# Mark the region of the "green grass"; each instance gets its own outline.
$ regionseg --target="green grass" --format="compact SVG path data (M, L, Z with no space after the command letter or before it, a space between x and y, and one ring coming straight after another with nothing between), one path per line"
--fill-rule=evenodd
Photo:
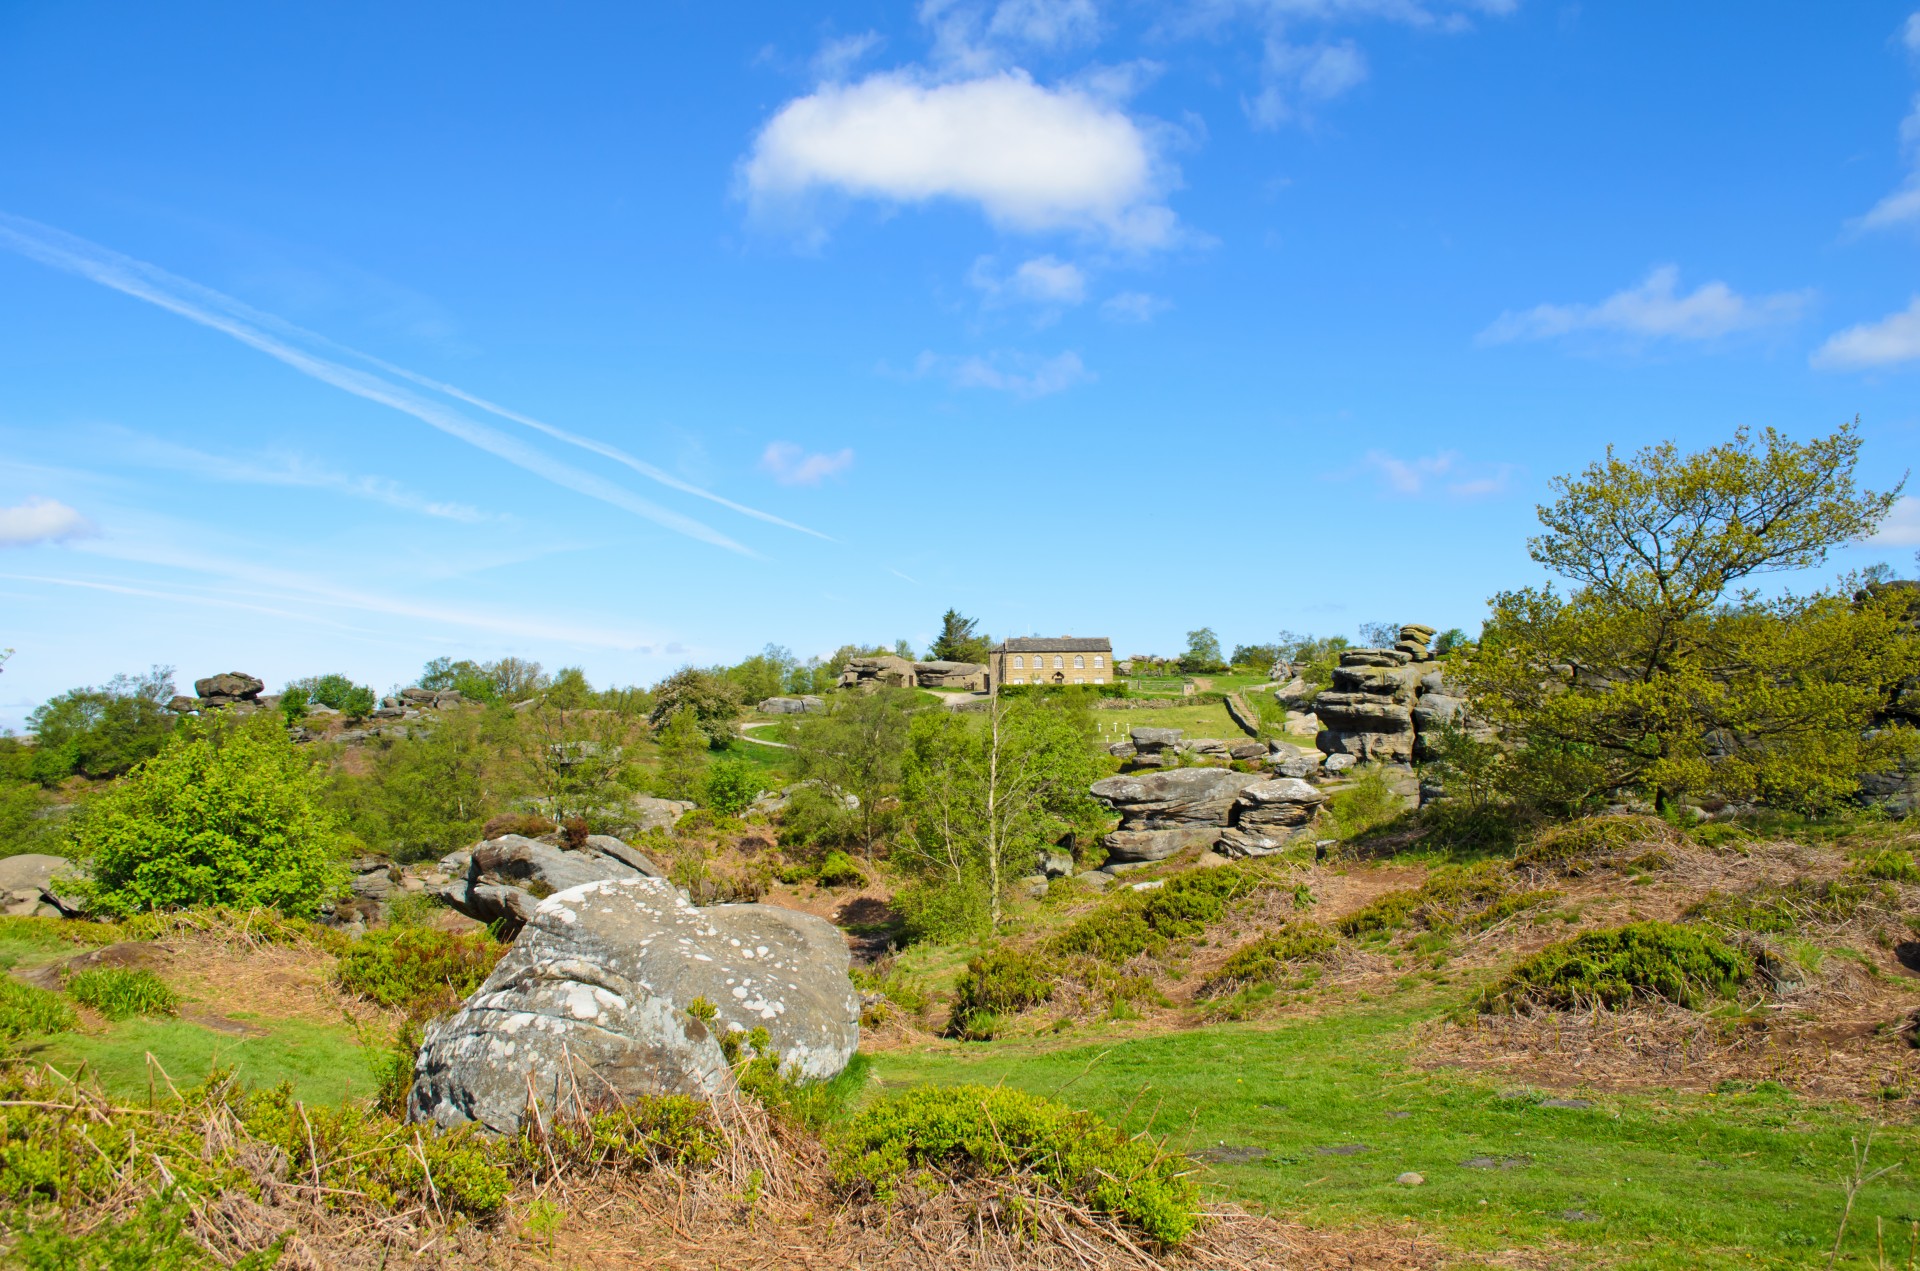
M141 1015L170 1015L176 1012L179 1002L178 995L151 971L144 968L98 967L73 974L67 984L67 992L75 1000L93 1009L110 1020L118 1021Z
M99 944L110 943L119 937L118 929L110 925L50 918L24 917L0 917L0 969L41 964L77 954Z
M1694 1270L1822 1265L1837 1227L1851 1136L1865 1137L1870 1123L1849 1110L1807 1104L1778 1089L1714 1096L1593 1096L1591 1109L1544 1108L1536 1098L1453 1070L1420 1071L1409 1064L1409 1029L1438 1008L1379 1008L1280 1025L1226 1024L1170 1034L1069 1044L1021 1040L875 1055L875 1073L889 1091L921 1084L998 1083L1046 1096L1066 1089L1065 1098L1132 1132L1150 1127L1194 1151L1221 1144L1265 1148L1271 1155L1249 1164L1215 1166L1206 1177L1234 1198L1318 1225L1414 1222L1466 1249L1484 1252L1553 1243L1575 1251L1568 1264ZM1909 1215L1920 1215L1920 1183L1909 1168L1870 1185L1858 1199L1840 1267L1869 1267L1876 1216L1904 1239ZM1877 1132L1873 1166L1920 1157L1920 1134L1904 1124ZM1409 1189L1392 1181L1408 1169L1425 1175L1427 1185ZM1517 1162L1511 1168L1468 1168L1474 1157ZM1359 1143L1370 1149L1348 1156L1318 1149Z
M1141 709L1097 710L1092 713L1096 724L1100 726L1102 741L1125 740L1129 730L1135 727L1169 727L1182 729L1188 737L1208 737L1230 741L1246 737L1230 717L1223 703L1203 705L1173 705Z
M136 1018L95 1033L64 1033L22 1046L18 1053L31 1060L49 1063L70 1077L83 1064L110 1094L127 1100L145 1100L150 1074L144 1056L150 1051L181 1090L201 1081L216 1067L235 1069L243 1086L264 1087L290 1080L298 1098L314 1104L337 1104L349 1094L372 1095L376 1080L355 1034L346 1027L285 1020L261 1021L237 1014L233 1018L268 1030L265 1036L238 1037L185 1020L169 1018Z

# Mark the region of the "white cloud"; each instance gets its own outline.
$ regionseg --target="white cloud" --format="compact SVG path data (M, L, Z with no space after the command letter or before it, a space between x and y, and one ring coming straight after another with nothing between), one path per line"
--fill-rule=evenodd
M1902 40L1909 51L1920 55L1920 11L1909 15L1902 27Z
M1004 0L991 6L972 0L924 0L919 9L919 18L932 34L934 62L950 72L973 75L1004 67L1023 49L1050 52L1090 43L1098 37L1099 15L1094 0Z
M877 32L868 31L863 33L831 40L824 44L812 59L811 67L816 77L825 82L842 80L851 69L885 41Z
M1099 19L1097 7L1091 0L1004 0L995 9L987 25L988 36L1012 40L1045 49L1052 49L1092 42L1098 35Z
M1126 291L1112 296L1101 305L1102 314L1112 320L1143 323L1149 321L1158 313L1171 307L1171 302L1144 292Z
M854 453L851 449L842 449L832 454L820 453L807 454L800 446L786 442L773 442L768 445L762 455L760 466L782 485L818 485L823 479L843 473L853 463Z
M1256 127L1272 129L1302 116L1305 106L1327 102L1344 94L1366 80L1369 71L1364 54L1352 40L1306 46L1293 44L1277 34L1266 39L1261 91L1242 105Z
M740 170L748 198L763 213L821 191L903 205L950 199L977 205L996 225L1018 231L1076 230L1101 237L1116 246L1137 250L1168 246L1175 238L1175 217L1160 199L1169 177L1148 134L1121 110L1075 88L1048 89L1017 69L937 84L904 72L879 73L852 85L827 84L784 105L760 132Z
M1504 492L1517 466L1510 464L1467 464L1456 451L1443 451L1432 455L1403 458L1378 448L1366 453L1357 469L1335 474L1336 478L1353 476L1358 472L1372 473L1384 493L1398 498L1417 498L1437 493L1458 499L1485 497Z
M964 357L944 356L926 351L915 361L915 375L941 375L955 388L1003 391L1024 399L1031 399L1059 392L1097 378L1086 367L1077 353L1068 351L1049 358L1013 353L998 353L988 356L973 355Z
M1810 362L1815 368L1840 370L1882 367L1920 359L1920 296L1915 296L1906 309L1889 315L1879 321L1855 325L1832 335L1811 355Z
M21 547L47 543L65 542L98 534L97 527L76 510L58 501L30 495L22 504L11 507L0 507L0 547Z
M1789 322L1799 316L1811 295L1804 291L1749 298L1741 296L1721 281L1709 282L1682 296L1678 291L1678 267L1668 264L1654 269L1640 285L1616 293L1597 304L1543 304L1527 311L1505 313L1479 335L1482 343L1554 338L1583 333L1608 333L1638 338L1702 341Z
M1920 546L1920 498L1905 496L1897 501L1887 519L1876 534L1866 541L1870 545L1892 547L1907 547Z
M1050 311L1084 302L1087 282L1084 272L1077 266L1048 254L1024 261L1008 275L1000 275L993 257L978 257L969 273L968 283L982 293L983 304L990 308L1018 303L1031 304Z

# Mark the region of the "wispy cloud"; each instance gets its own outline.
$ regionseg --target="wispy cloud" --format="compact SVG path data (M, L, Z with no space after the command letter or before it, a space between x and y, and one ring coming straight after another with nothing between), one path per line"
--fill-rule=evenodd
M114 429L116 457L136 464L195 475L213 481L236 484L324 490L431 517L469 523L491 519L488 514L464 503L430 499L387 477L347 474L298 455L227 456L216 455L124 430Z
M1905 153L1909 171L1902 188L1885 195L1867 212L1852 223L1851 228L1862 231L1879 230L1920 221L1920 94L1916 94L1899 127L1900 148ZM1910 55L1920 62L1920 11L1908 16L1900 29L1900 39Z
M1368 75L1367 59L1352 39L1304 45L1296 44L1279 35L1272 35L1265 42L1261 90L1241 104L1256 128L1273 129L1303 117L1312 106L1331 101L1363 83Z
M1920 546L1920 498L1904 496L1897 501L1888 517L1879 530L1867 543L1874 546L1897 547L1909 547Z
M916 360L914 372L918 376L939 376L956 388L1004 391L1017 397L1030 399L1053 394L1095 379L1094 373L1087 369L1077 353L1068 350L1050 358L1018 353L996 353L991 355L949 356L925 351Z
M18 506L0 507L0 547L21 547L49 543L69 542L98 534L98 528L78 511L60 501L31 495Z
M853 464L854 451L844 448L831 454L805 452L802 447L789 442L774 442L767 445L759 466L782 485L817 485L827 477L839 475Z
M747 555L755 553L703 523L664 508L604 479L557 461L488 426L376 376L299 348L294 341L320 345L356 358L380 370L619 463L659 483L758 519L810 534L818 533L691 485L609 445L563 430L438 381L348 348L249 307L242 302L77 237L0 212L0 243L40 262L89 279L223 333L324 383L406 413L437 429L563 487L643 517L688 536Z
M1542 304L1525 311L1504 313L1478 336L1482 344L1561 338L1581 334L1606 334L1644 340L1706 341L1794 321L1802 313L1812 294L1804 291L1744 297L1720 281L1707 282L1686 295L1678 291L1679 270L1672 264L1656 267L1640 285L1619 291L1596 304Z
M1172 307L1172 301L1143 292L1127 291L1116 294L1101 304L1100 312L1110 320L1125 322L1145 323L1161 312Z
M1818 369L1841 370L1859 370L1887 367L1920 359L1920 296L1915 296L1906 309L1891 314L1877 321L1859 324L1842 330L1829 337L1810 357L1810 364Z
M1382 493L1390 497L1411 499L1439 495L1460 499L1486 497L1504 492L1518 467L1510 463L1484 464L1467 463L1456 451L1444 451L1429 455L1404 458L1380 449L1371 449L1364 455L1359 467L1330 475L1337 479L1349 479L1357 475L1370 474L1375 478Z

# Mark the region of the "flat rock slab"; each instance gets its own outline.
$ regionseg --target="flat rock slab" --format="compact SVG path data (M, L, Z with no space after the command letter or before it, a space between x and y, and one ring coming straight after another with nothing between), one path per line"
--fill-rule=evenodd
M1369 1145L1355 1143L1315 1147L1315 1152L1321 1155L1334 1156L1350 1156L1362 1154L1372 1150Z
M1539 1107L1575 1110L1586 1110L1593 1108L1593 1103L1589 1100L1573 1098L1549 1098L1541 1101Z
M857 1047L859 997L847 976L849 956L842 934L822 918L762 904L694 908L666 880L641 876L597 881L559 892L537 904L513 948L456 1014L430 1027L416 1063L409 1115L447 1127L475 1121L492 1133L516 1133L530 1098L564 1111L665 1093L713 1097L735 1083L715 1034L764 1027L785 1068L804 1078L829 1078L843 1069ZM714 1009L705 1025L687 1009L701 999Z
M1215 768L1180 768L1142 776L1115 776L1093 783L1089 790L1098 801L1122 814L1124 830L1159 830L1203 825L1226 826L1229 810L1240 791L1263 780L1260 776Z

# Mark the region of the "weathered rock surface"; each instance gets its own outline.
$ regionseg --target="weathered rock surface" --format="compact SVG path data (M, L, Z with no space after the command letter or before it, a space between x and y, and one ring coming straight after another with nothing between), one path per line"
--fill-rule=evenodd
M1154 830L1137 830L1121 829L1108 834L1102 841L1109 853L1104 867L1110 871L1117 866L1137 865L1166 859L1190 846L1211 844L1219 833L1219 826L1204 825Z
M250 702L257 698L264 689L264 682L256 677L244 673L230 672L195 680L195 690L202 703L208 705L221 705L239 702Z
M821 918L762 904L693 908L665 880L636 877L588 883L556 893L535 907L513 949L455 1015L429 1027L415 1067L409 1115L447 1127L474 1122L497 1135L517 1132L531 1093L544 1107L563 1112L660 1093L711 1096L731 1088L733 1079L715 1034L766 1027L771 1051L804 1078L827 1078L844 1069L858 1042L859 998L847 976L848 956L842 935ZM687 1011L699 999L715 1009L711 1029Z
M1310 821L1327 798L1325 793L1300 779L1283 776L1260 781L1241 789L1230 813L1232 824L1240 828L1294 829Z
M1130 729L1129 737L1136 750L1142 753L1155 753L1179 743L1184 733L1180 729L1141 726Z
M513 833L482 842L468 853L464 875L434 890L450 906L472 918L489 922L503 918L527 923L543 897L592 882L660 876L661 872L642 854L622 843L618 854L593 846L594 835L582 849L561 848ZM452 871L454 856L441 862ZM646 863L645 870L626 857Z
M913 663L913 671L916 684L922 688L962 689L978 692L984 691L988 688L989 668L983 664L945 660L929 660Z
M1145 775L1121 775L1093 783L1090 789L1096 799L1123 816L1123 830L1146 830L1227 824L1227 812L1240 791L1262 779L1257 775L1213 768L1182 768Z
M683 816L694 809L696 805L690 802L635 795L629 802L635 828L640 831L652 829L670 829Z
M757 704L757 708L760 712L768 714L790 714L823 713L826 709L826 704L823 698L810 695L801 696L778 696L765 699Z

